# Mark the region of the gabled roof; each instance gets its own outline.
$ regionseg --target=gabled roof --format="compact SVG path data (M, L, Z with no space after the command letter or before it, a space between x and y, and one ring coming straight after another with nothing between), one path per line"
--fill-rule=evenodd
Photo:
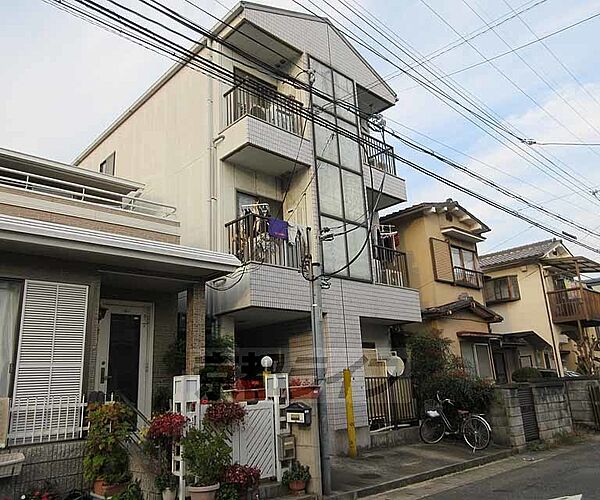
M426 308L422 312L422 316L423 320L441 318L451 316L458 312L470 312L490 323L494 323L503 321L503 317L491 309L477 301L472 297L467 297L462 299L439 306Z
M562 241L555 238L510 248L500 251L479 256L479 260L482 270L488 270L512 264L524 263L538 260L544 257L551 252L557 247L562 245Z
M381 218L381 222L387 224L391 224L396 220L413 217L418 217L434 211L439 212L449 212L456 215L473 221L480 228L472 230L474 234L480 234L491 231L489 227L462 206L456 201L450 198L442 202L423 202L385 216Z

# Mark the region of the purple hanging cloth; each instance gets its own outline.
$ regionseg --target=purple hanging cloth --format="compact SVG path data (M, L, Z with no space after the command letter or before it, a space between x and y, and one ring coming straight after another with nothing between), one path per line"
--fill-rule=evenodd
M274 238L284 239L287 240L288 238L288 222L283 220L278 219L271 217L269 220L269 226L268 231L270 236Z

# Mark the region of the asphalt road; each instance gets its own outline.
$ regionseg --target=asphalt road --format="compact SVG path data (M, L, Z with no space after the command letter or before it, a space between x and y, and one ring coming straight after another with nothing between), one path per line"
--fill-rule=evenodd
M532 462L529 466L507 471L432 495L423 497L430 500L507 499L547 500L564 497L585 500L591 500L600 499L600 443L590 443L582 446L578 446L566 453Z

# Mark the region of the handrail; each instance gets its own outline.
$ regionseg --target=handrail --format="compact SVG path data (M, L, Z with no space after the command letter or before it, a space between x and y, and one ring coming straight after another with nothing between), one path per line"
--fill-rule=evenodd
M392 146L372 136L364 134L363 137L363 160L365 164L386 172L395 176L396 172L394 150Z
M176 213L176 207L143 199L138 197L72 182L37 174L30 173L0 166L0 185L5 185L15 188L84 202L93 203L97 205L106 205L112 208L158 216L164 218L171 216ZM31 179L45 182L36 182Z
M462 286L466 286L474 288L483 288L484 280L484 273L479 271L458 266L454 266L453 269L454 281Z
M409 280L407 262L405 253L397 250L380 245L373 245L374 278L376 283L385 284L402 287L409 287Z
M553 318L555 322L564 322L580 320L600 320L600 292L585 288L574 287L570 288L548 291L547 294Z

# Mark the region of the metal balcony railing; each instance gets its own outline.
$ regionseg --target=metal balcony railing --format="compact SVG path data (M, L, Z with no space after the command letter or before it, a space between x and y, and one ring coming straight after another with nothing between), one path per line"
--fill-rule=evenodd
M304 254L305 246L304 236L299 233L294 241L274 237L269 234L269 217L262 216L251 213L233 220L225 225L228 239L229 253L234 254L242 263L255 262L293 268L299 268Z
M43 194L60 198L79 201L126 211L144 214L162 218L166 218L174 215L176 211L175 207L142 199L138 196L125 195L98 188L41 175L34 174L0 166L0 185Z
M480 289L483 288L484 282L484 274L481 272L461 267L456 266L453 268L454 276L454 280L455 284L467 287Z
M303 119L300 113L302 106L300 102L274 91L265 89L264 93L260 93L256 90L250 91L242 87L238 86L231 89L223 95L226 101L226 127L245 116L252 116L283 130L301 136Z
M383 171L389 174L396 175L394 151L393 147L373 137L366 135L362 135L362 145L361 149L363 153L363 160L365 164Z
M402 252L382 246L377 245L373 245L373 257L374 279L376 283L401 287L405 287L409 286L406 254Z

